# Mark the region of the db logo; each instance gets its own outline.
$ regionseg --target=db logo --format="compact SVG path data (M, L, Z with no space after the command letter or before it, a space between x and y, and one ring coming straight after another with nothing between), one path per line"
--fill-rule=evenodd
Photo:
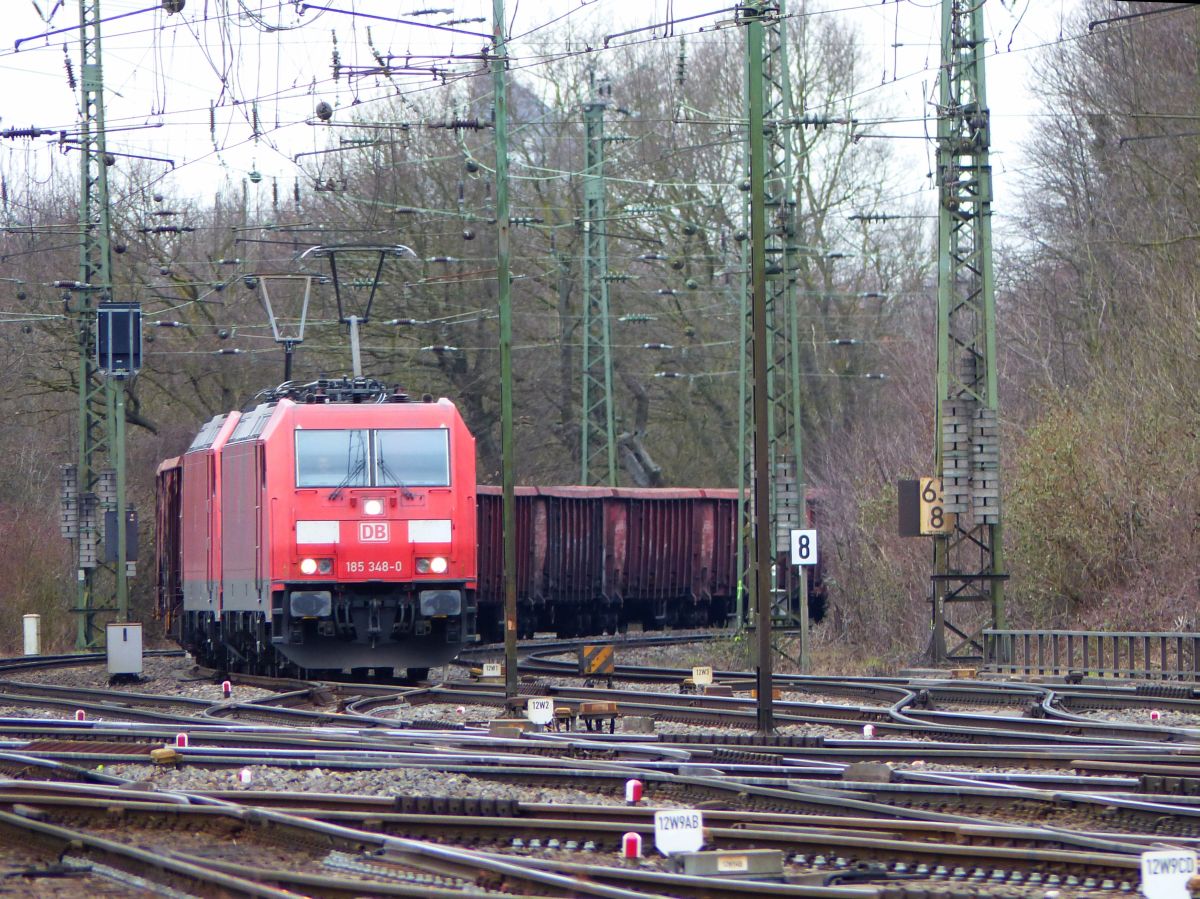
M359 522L358 533L360 542L388 542L390 538L389 531L389 524L386 522Z

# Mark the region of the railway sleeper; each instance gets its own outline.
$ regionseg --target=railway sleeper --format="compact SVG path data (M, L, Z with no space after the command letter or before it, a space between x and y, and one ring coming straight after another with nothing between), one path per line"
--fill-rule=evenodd
M824 747L826 737L818 735L808 735L752 734L715 732L711 733L679 734L663 735L659 742L677 744L801 748Z
M512 818L522 815L521 804L518 800L486 797L430 797L399 795L394 798L394 810L404 814L430 814L481 817L499 817Z
M1175 795L1200 796L1200 778L1156 775L1140 775L1139 780L1139 792L1164 795Z

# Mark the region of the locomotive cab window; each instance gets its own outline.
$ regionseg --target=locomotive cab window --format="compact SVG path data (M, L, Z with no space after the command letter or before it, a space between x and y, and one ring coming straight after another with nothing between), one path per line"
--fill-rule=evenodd
M448 432L444 429L395 429L376 431L376 451L375 484L379 486L450 486Z
M368 432L363 430L298 430L296 434L296 487L345 487L368 486L371 469L368 462Z

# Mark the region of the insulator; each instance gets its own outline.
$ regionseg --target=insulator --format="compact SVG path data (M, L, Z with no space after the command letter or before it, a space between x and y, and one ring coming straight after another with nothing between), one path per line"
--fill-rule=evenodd
M333 108L327 101L322 101L317 104L315 112L318 119L326 122L331 120L333 113Z
M696 290L699 286L698 282L693 279L687 279L685 282L685 287L690 290Z
M255 102L252 106L251 116L253 136L257 139L261 132L259 114L257 104Z
M168 15L179 13L185 8L185 0L162 0L162 7Z
M475 236L475 232L470 228L462 230L462 238L465 240L473 240Z
M277 178L272 178L272 203L273 209L278 210L278 202L279 198L278 191L278 185Z
M127 246L122 243L118 243L113 245L113 251L118 254L124 254L127 250Z
M465 162L465 170L469 173L475 173L479 171L479 165L473 158L468 158Z
M743 230L739 230L733 233L734 240L738 242L743 242L748 239L748 234Z
M686 44L685 39L682 35L680 38L680 45L676 63L676 83L680 86L684 85L686 78Z
M652 350L670 350L675 348L671 345L662 343L644 343L642 346L643 349Z
M685 223L682 228L683 235L692 236L696 234L698 230L696 225L691 223Z
M22 290L18 290L16 293L16 299L19 301L23 301L27 299L27 295L26 291Z
M248 174L248 178L250 182L256 184L262 181L262 174L256 170L251 170Z
M222 348L217 350L212 354L217 355L238 355L243 354L243 350L239 348Z
M668 258L665 254L657 253L647 253L645 254L641 254L638 258L642 260L649 261L667 260Z
M298 207L301 202L301 198L299 182L298 178L294 180L293 195L294 202Z
M104 153L104 163L106 167L111 167L116 165L116 156L111 153Z
M164 321L156 321L153 323L155 327L164 328L176 328L185 326L182 322L170 320L172 321L162 320Z
M661 288L656 291L656 294L661 295L672 296L676 294L676 290L669 288Z
M660 378L682 378L686 377L683 373L677 372L657 372L653 377Z
M65 43L63 47L64 55L64 66L66 71L69 88L74 91L77 87L77 84L71 59L67 53L67 51Z
M855 338L836 338L828 341L829 345L842 346L853 346L862 344L862 340Z
M243 278L244 285L247 289L254 290L258 285L258 279L252 275L248 275Z
M210 100L210 135L215 142L216 129L215 108L215 103Z
M669 264L672 269L677 271L682 270L685 264L684 260L681 258L676 258L671 260Z

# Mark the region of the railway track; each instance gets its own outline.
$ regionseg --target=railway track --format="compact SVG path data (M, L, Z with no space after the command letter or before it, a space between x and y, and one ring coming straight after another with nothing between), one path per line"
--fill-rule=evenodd
M757 735L744 672L717 673L730 696L678 692L683 670L618 668L611 687L578 677L569 642L524 647L522 697L545 696L576 713L587 703L616 703L620 718L653 719L656 733L488 731L488 720L510 712L498 687L471 681L413 686L236 678L233 697L214 694L216 673L190 670L180 684L208 684L196 690L134 684L116 688L53 683L53 671L79 668L80 659L0 660L0 704L34 717L0 717L0 825L14 845L32 847L24 870L86 881L98 896L115 884L152 884L194 895L483 895L712 896L793 895L911 899L1041 895L1050 888L1086 895L1129 893L1138 888L1140 853L1166 839L1176 846L1200 845L1200 729L1140 721L1152 709L1200 722L1200 705L1190 688L931 681L926 679L780 677L776 735ZM652 843L654 811L664 808L703 809L706 850L730 854L777 852L783 873L768 883L681 874L651 850L643 860L622 860L617 849L630 833ZM643 783L646 797L635 807L621 802L630 779Z

